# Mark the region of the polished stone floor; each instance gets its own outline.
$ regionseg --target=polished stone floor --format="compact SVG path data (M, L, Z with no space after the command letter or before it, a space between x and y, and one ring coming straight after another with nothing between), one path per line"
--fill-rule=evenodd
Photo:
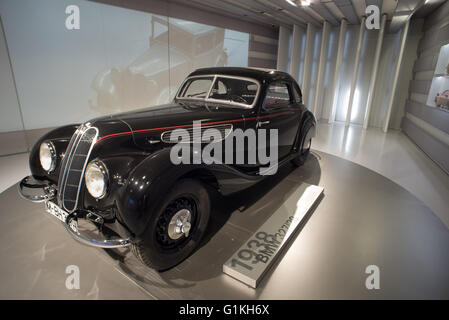
M140 265L128 250L109 251L85 247L71 239L59 222L44 212L42 205L20 199L14 186L0 194L0 298L65 299L94 299L98 298L135 299L145 298L154 299L333 299L356 298L360 299L401 298L449 298L449 230L438 216L412 194L388 178L355 163L320 151L315 151L302 168L285 167L278 174L247 190L227 198L214 194L213 220L203 244L192 256L175 268L159 274ZM271 268L257 289L252 289L222 273L222 265L232 254L302 182L324 186L324 195L295 237L278 263ZM68 275L64 272L69 264L79 266L81 283L79 290L69 290L64 286ZM370 265L377 265L380 271L380 290L367 290L365 268Z
M318 136L313 140L312 147L317 150L332 154L354 162L377 172L395 182L409 191L428 206L442 221L449 229L449 176L436 164L403 133L397 130L390 130L384 134L380 128L369 128L365 130L360 126L352 125L346 128L343 123L336 122L330 125L325 122L320 122L318 128Z

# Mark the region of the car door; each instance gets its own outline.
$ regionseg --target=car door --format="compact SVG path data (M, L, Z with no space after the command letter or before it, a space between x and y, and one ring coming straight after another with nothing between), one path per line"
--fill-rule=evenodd
M269 129L277 130L278 140L277 144L279 160L289 155L296 136L301 114L301 109L299 104L300 94L296 92L291 82L287 81L273 81L267 88L265 97L258 116L258 121L256 125L258 130L267 130L267 134L266 148L270 149Z

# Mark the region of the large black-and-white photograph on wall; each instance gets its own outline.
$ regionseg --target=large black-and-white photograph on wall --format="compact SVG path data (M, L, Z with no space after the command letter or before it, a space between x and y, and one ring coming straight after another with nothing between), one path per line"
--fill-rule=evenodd
M59 126L75 121L85 121L90 118L111 113L128 111L170 102L181 82L191 71L201 67L220 66L248 67L249 33L213 26L176 18L85 1L42 1L37 4L32 1L22 1L19 6L15 1L6 0L0 2L0 8L9 14L2 17L12 66L15 70L15 79L22 109L23 123L26 130ZM67 5L77 5L83 15L81 28L75 32L59 26L66 18L65 9ZM10 130L21 130L21 123L17 120L17 126ZM24 52L32 52L31 58ZM47 117L40 117L43 111ZM36 25L36 21L43 21Z

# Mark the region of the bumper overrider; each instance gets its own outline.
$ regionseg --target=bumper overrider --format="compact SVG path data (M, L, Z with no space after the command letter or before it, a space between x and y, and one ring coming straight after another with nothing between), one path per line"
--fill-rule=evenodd
M45 210L62 221L66 229L73 238L82 243L89 246L104 248L117 248L129 246L132 242L133 238L129 232L115 220L114 222L105 222L103 218L98 214L89 210L79 210L69 213L59 207L55 201L57 193L57 190L50 182L37 180L32 176L27 176L21 180L18 186L18 190L21 197L32 202L45 202ZM124 238L117 237L118 234L126 235ZM98 237L99 234L102 238Z

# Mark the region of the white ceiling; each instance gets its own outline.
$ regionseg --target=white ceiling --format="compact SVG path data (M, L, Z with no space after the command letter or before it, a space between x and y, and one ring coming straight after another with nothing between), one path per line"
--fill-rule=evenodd
M244 17L244 19L257 23L277 26L281 25L290 27L295 24L305 27L308 23L319 27L324 21L328 21L332 25L336 26L344 18L351 24L358 24L365 12L366 5L376 5L381 8L381 12L387 14L392 21L390 25L391 31L395 31L400 28L410 15L414 13L419 9L418 14L422 16L428 14L441 4L446 0L426 0L408 0L310 0L310 6L304 7L300 5L301 0L290 0L290 3L285 0L190 0L188 5L208 10L235 17ZM291 2L296 3L295 7Z

